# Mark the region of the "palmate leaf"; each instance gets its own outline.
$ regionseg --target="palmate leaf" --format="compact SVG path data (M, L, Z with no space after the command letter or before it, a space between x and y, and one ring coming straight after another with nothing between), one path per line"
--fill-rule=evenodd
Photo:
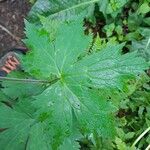
M35 107L32 105L30 100L26 99L22 99L22 102L18 103L17 105L13 107L13 109L3 104L0 107L0 114L1 112L0 120L1 120L0 124L0 128L2 129L6 129L6 130L0 133L0 141L1 149L6 150L12 149L21 150L25 149L30 150L40 150L41 148L45 150L57 149L62 142L63 144L63 140L64 140L64 144L60 148L60 150L65 147L70 146L71 143L73 147L73 148L77 149L77 147L79 147L78 143L75 141L77 137L81 137L76 135L75 131L72 127L72 133L75 133L75 135L71 137L68 139L69 132L67 124L65 122L63 114L62 115L63 119L62 117L61 119L60 110L59 110L61 106L60 104L57 110L56 108L57 112L53 115L57 115L55 117L51 115L51 109L43 114L41 111L40 115L37 113L35 113ZM50 108L50 103L49 106ZM71 119L70 122L72 121Z
M68 20L76 18L77 16L82 14L87 15L91 13L93 13L95 3L101 1L99 0L65 0L60 0L62 1L56 0L37 0L29 14L29 16L33 19L37 19L37 14L40 15L46 16L50 18L57 18L63 20Z
M0 133L0 148L4 150L21 150L25 149L30 150L37 150L42 148L44 150L50 150L51 148L52 147L48 144L49 140L44 130L45 124L40 122L39 123L35 116L35 119L33 115L33 114L28 111L23 111L25 112L17 111L19 110L19 106L18 104L16 108L14 107L13 109L8 107L4 105L1 105L0 108L0 115L1 113L0 120L1 120L0 124L0 128L2 128L6 129L6 130ZM22 102L21 107L27 107L31 104L29 102L27 103L23 104ZM31 106L30 109L33 109Z
M57 24L57 30L54 31L56 36L52 41L48 33L53 33L43 27L37 28L32 24L26 22L26 32L27 38L25 41L28 46L33 50L21 59L25 71L37 78L51 80L51 76L58 78L58 82L49 87L39 95L32 97L31 104L36 110L34 114L42 125L36 124L33 129L33 132L37 132L42 129L47 133L38 132L43 139L48 138L49 144L45 144L54 149L58 149L60 145L66 141L69 146L70 141L67 140L72 133L74 128L78 129L82 132L89 133L96 131L103 137L110 138L114 137L115 131L114 127L113 114L114 108L111 103L106 100L98 91L98 89L106 89L117 88L121 89L124 81L126 81L126 77L132 77L137 75L147 68L148 66L142 58L138 57L136 53L121 55L121 51L123 44L119 45L109 46L105 49L103 49L88 56L85 55L81 60L79 56L86 53L89 47L92 37L84 35L81 21L73 21ZM27 146L31 149L38 148L32 143L28 142ZM36 133L30 133L31 137L35 138ZM76 139L72 142L72 146Z
M25 42L32 50L28 56L24 58L22 62L25 69L25 70L33 75L38 78L41 77L46 78L50 78L51 74L53 75L57 75L59 78L63 71L63 70L67 70L69 64L69 67L75 62L80 55L88 50L91 44L92 40L92 36L85 36L83 31L82 22L83 21L78 21L74 22L67 23L61 23L56 27L57 31L55 34L56 39L54 40L56 41L51 41L50 37L46 34L43 33L43 28L42 30L38 30L35 25L28 23L26 23L26 34L28 38ZM25 61L28 59L30 61ZM48 33L51 32L47 31Z
M107 138L113 138L115 134L113 115L115 109L111 103L105 99L102 96L98 89L106 89L117 88L121 89L123 81L125 81L127 77L132 77L137 75L148 67L145 61L134 53L123 55L121 55L122 44L117 46L115 45L99 51L88 56L86 53L89 48L92 37L90 36L85 36L82 25L82 21L73 21L61 23L57 25L57 30L54 30L56 38L51 39L50 33L54 34L43 27L37 27L27 22L26 23L26 32L27 38L25 41L28 47L32 49L27 55L22 58L22 62L25 72L28 72L32 77L40 79L45 79L49 81L54 77L58 79L58 81L52 85L48 87L38 95L34 95L25 99L20 99L23 101L27 101L27 103L22 103L12 109L3 105L0 108L0 121L0 128L9 128L0 134L0 144L3 150L13 149L20 150L25 149L34 150L34 149L38 150L42 149L47 150L63 148L71 143L77 150L76 137L71 140L70 136L75 134L73 131L84 133L91 133L96 131L101 136Z
M107 48L101 50L89 56L87 56L80 60L78 58L87 52L91 44L90 43L92 40L92 36L85 36L83 30L82 21L72 21L70 22L61 23L57 27L57 32L55 33L57 38L52 41L47 33L43 32L44 29L49 33L51 33L43 28L41 30L37 29L33 24L27 23L26 34L28 38L25 41L28 46L31 47L32 50L28 55L24 57L22 63L25 70L33 76L40 78L44 78L49 79L52 75L68 83L73 83L77 85L83 85L89 87L89 86L99 88L121 88L123 81L123 77L132 77L139 74L140 72L148 67L143 58L139 57L136 52L128 54L122 55L121 50L125 44L117 45L108 45Z
M77 70L77 68L80 68L80 72L85 75L88 80L90 80L89 85L91 87L106 89L109 88L117 88L121 90L123 87L123 82L125 78L126 77L130 78L134 77L134 75L138 74L141 72L141 68L147 68L147 66L144 59L139 57L138 57L136 52L124 55L121 55L121 49L123 48L124 44L120 44L122 45L114 45L116 46L110 45L106 47L108 48L103 49L99 52L92 55L83 59L83 60L76 64L76 66L72 69L70 74L72 75L74 74L75 76L75 71L77 75L78 73L78 72L74 70ZM81 79L77 78L76 81Z
M138 50L141 55L148 61L150 61L150 29L148 28L139 28L140 32L143 37L143 38L140 42L138 41L132 41L132 45L131 50L134 51L135 49Z
M73 121L73 117L72 110L77 118L78 125L82 128L86 130L91 131L97 130L102 136L107 137L113 137L114 133L113 123L112 116L112 112L113 107L95 92L81 86L80 88L80 85L76 87L71 83L69 84L73 86L68 87L68 85L62 85L62 84L58 82L58 83L54 85L46 90L40 95L35 97L36 99L37 100L33 101L33 105L38 108L39 113L44 112L49 112L50 110L53 112L54 124L59 124L63 130L67 127L71 132L71 129L74 123Z
M39 15L42 15L49 18L50 19L68 20L72 20L73 19L78 18L78 16L90 17L93 16L93 12L96 2L99 6L99 10L105 15L110 14L114 17L116 17L118 13L120 13L122 9L122 7L129 1L127 0L110 0L112 1L107 0L103 1L105 0L60 0L62 1L56 0L37 0L33 7L32 8L29 14L29 18L33 21L38 20Z

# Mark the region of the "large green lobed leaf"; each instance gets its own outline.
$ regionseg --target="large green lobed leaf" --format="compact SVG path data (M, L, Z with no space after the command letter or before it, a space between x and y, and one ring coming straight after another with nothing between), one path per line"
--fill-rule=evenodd
M114 138L115 134L115 130L113 114L116 109L111 102L104 98L98 90L122 89L125 81L128 81L129 79L138 75L148 68L147 63L135 53L131 53L123 55L121 54L121 50L124 44L108 46L107 48L100 50L89 55L88 51L91 45L92 37L84 35L82 24L82 20L75 20L77 21L61 22L62 23L57 22L56 30L49 28L45 25L38 27L30 23L26 22L26 38L25 42L31 50L26 56L22 57L22 62L23 68L28 74L34 78L50 81L54 77L58 79L53 85L49 86L38 94L34 92L29 96L25 91L29 88L28 86L22 87L22 92L25 96L18 95L22 102L14 106L13 109L6 106L4 104L0 106L0 128L4 128L7 129L0 134L0 144L2 149L7 150L20 150L24 149L31 150L41 150L62 149L72 145L72 149L78 149L79 145L76 143L76 139L79 132L87 134L96 132L104 138ZM10 84L4 91L9 94L12 88ZM9 85L6 81L3 85ZM48 35L52 34L56 36Z

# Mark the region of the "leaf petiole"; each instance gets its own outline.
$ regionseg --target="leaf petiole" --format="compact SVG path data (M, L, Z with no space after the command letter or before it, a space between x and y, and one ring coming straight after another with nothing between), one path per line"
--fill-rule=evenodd
M28 83L35 83L48 84L53 84L59 80L59 78L56 78L50 81L48 80L43 80L29 79L22 79L14 78L4 77L0 77L0 81L11 81L15 82Z

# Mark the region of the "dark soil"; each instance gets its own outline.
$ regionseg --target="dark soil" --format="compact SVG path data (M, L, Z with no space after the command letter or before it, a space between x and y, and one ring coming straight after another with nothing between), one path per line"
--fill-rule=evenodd
M23 46L23 44L20 40L24 38L24 17L25 19L31 7L29 4L28 0L0 0L0 55L5 51L6 51L12 48L17 47Z

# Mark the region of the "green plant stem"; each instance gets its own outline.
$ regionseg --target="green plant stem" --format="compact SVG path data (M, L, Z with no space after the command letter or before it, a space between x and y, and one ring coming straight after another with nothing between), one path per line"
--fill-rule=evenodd
M132 146L133 148L144 136L144 135L150 131L150 127L146 129L135 141Z
M96 149L102 149L102 141L101 137L99 137L98 133L95 131L93 134L96 146Z
M0 24L0 28L8 34L14 39L17 41L18 41L22 40L20 38L16 36L12 33L5 27Z
M14 78L4 77L0 77L0 81L11 81L15 82L28 83L36 83L47 84L49 84L47 83L52 84L58 81L60 79L58 78L57 78L53 80L49 81L50 80L43 80L29 79L22 79Z
M145 150L150 150L150 144L149 144Z
M146 46L146 50L147 50L150 44L150 36L149 38Z

